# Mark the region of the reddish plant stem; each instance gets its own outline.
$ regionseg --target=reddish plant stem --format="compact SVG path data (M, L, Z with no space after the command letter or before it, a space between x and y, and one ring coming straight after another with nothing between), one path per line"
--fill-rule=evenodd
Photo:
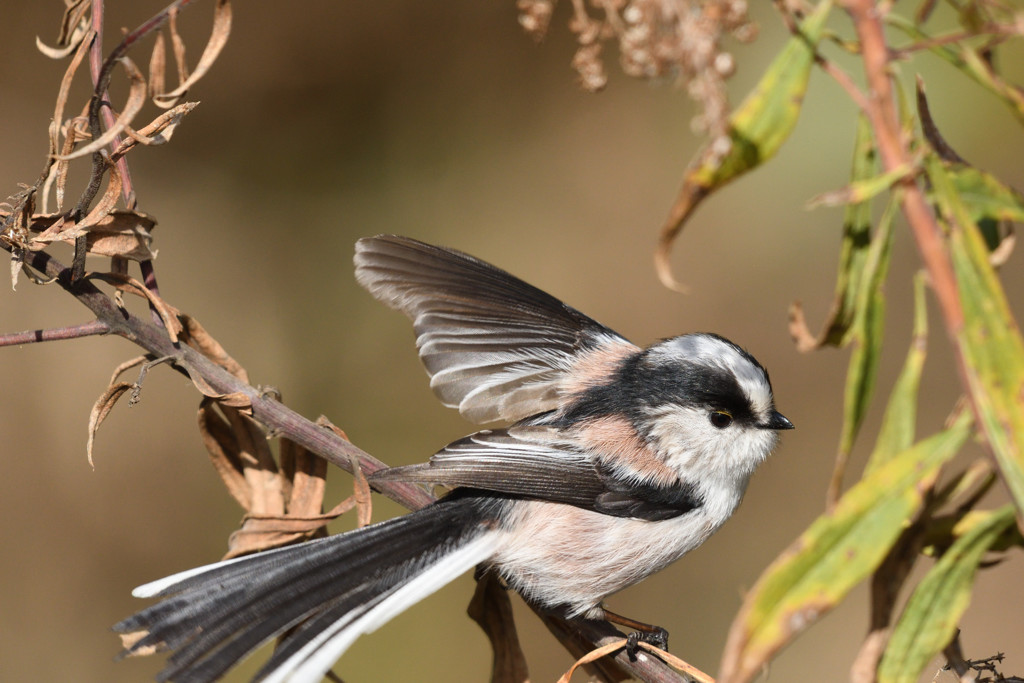
M861 52L868 85L867 113L873 128L884 169L888 171L911 162L911 156L903 138L889 71L890 52L885 40L881 15L874 0L846 0L845 7L852 19L861 44ZM921 190L914 178L906 178L897 185L902 192L902 209L913 234L946 322L947 331L955 339L963 324L963 314L950 259L945 247L942 232Z

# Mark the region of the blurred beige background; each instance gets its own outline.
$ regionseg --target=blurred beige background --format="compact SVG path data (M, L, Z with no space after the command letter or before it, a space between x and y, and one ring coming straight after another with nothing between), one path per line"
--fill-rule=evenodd
M821 510L839 426L846 352L795 353L786 333L786 306L799 298L816 326L827 309L833 284L841 211L803 209L807 198L845 184L852 141L852 107L837 85L816 72L798 130L774 162L719 194L702 207L675 249L674 267L692 291L685 297L659 287L651 268L654 239L698 141L689 130L693 107L677 88L629 80L610 62L611 82L605 93L586 95L575 86L567 1L558 6L548 40L539 47L518 28L513 1L339 3L322 1L237 3L232 39L213 70L191 95L202 102L167 147L134 151L130 160L141 209L157 216L158 277L165 298L198 318L249 371L254 382L279 388L290 405L311 418L325 413L361 447L392 464L417 462L473 428L433 399L415 355L409 323L359 290L351 276L352 243L360 236L392 231L460 248L509 269L642 344L686 331L715 330L749 348L771 371L779 407L798 426L755 478L738 515L704 547L657 576L609 600L614 609L667 627L675 653L713 673L742 593L762 570ZM0 479L0 681L138 681L152 678L161 660L112 661L119 647L108 626L141 606L128 592L141 582L219 558L241 515L210 469L195 426L196 394L187 380L162 368L148 375L139 406L118 405L98 436L95 471L85 460L86 420L113 367L138 352L113 337L0 349L0 428L4 474ZM464 614L473 583L467 576L354 646L335 670L346 680L485 681L490 665L485 638ZM0 1L1 180L5 196L39 172L55 90L65 67L36 53L34 35L53 40L62 3ZM974 163L1024 188L1024 135L1001 105L932 58L924 57L904 71L925 74L936 118L953 146ZM969 657L1008 651L1006 672L1024 673L1024 560L1018 555L984 574L962 628ZM866 593L859 590L776 659L768 679L794 683L844 679L866 626ZM33 286L23 278L16 292L0 285L0 329L6 332L84 322L87 312L56 289ZM886 394L909 341L909 280L918 262L908 234L900 232L889 289L888 346L878 392ZM934 432L958 394L946 343L933 310L932 354L924 383L920 431ZM737 103L785 37L766 3L756 3L761 39L735 50L739 70L731 85ZM571 662L526 608L518 622L535 681L553 681ZM163 3L110 1L107 46L121 26L136 26ZM208 30L211 3L198 3L181 18L194 65ZM1024 281L1018 255L1005 270L1006 287L1020 316ZM879 423L878 408L870 416L852 468L859 470ZM332 501L348 494L348 476L337 474L329 494ZM398 507L382 501L376 516L398 514ZM69 110L86 101L81 86Z

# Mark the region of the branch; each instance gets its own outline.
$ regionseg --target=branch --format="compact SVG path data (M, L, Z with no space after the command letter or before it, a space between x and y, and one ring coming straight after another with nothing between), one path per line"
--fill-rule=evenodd
M45 330L40 329L0 335L0 347L19 345L48 341L63 340L99 335L104 335L110 332L109 324L99 320L95 320L90 322L77 325Z

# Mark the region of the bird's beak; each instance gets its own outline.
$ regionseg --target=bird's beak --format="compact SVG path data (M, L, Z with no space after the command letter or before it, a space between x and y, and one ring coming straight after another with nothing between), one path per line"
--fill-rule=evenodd
M784 430L793 429L794 427L790 420L777 411L773 411L766 423L760 425L761 428L775 430Z

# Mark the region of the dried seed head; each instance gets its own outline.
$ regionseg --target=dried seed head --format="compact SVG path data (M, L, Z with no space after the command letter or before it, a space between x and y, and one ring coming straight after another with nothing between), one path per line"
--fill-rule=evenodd
M601 56L601 43L614 39L618 44L622 69L629 76L651 79L672 79L684 86L688 95L701 106L701 114L693 121L698 129L719 138L726 130L729 111L725 82L735 71L735 59L722 49L723 36L728 35L741 42L748 42L756 37L758 28L749 20L747 0L589 0L572 0L573 15L568 25L580 45L573 59L573 66L580 75L581 86L590 91L600 90L607 83L607 77ZM534 36L546 29L553 5L552 0L517 0L521 25Z

